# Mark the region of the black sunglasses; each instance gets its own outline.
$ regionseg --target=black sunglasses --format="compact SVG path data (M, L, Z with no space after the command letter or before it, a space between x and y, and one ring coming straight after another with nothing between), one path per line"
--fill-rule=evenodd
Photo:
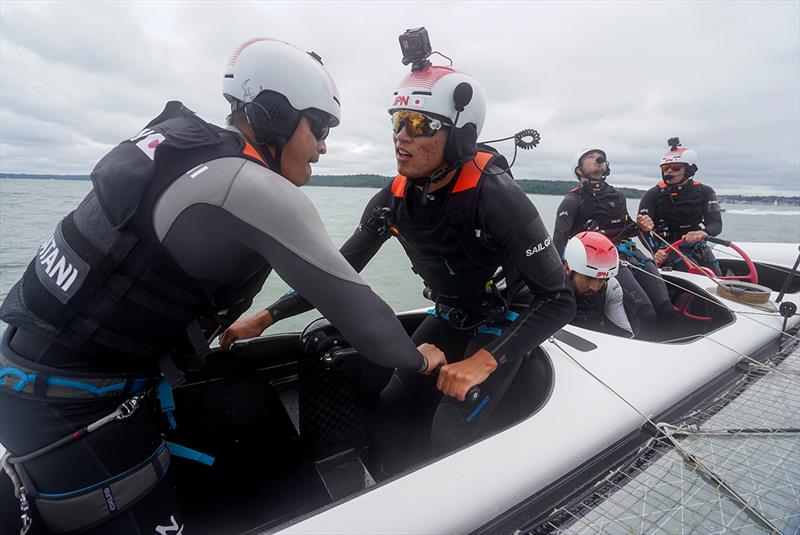
M312 133L318 141L322 141L326 139L330 132L330 119L326 114L312 110L307 110L302 113L308 119L310 128Z

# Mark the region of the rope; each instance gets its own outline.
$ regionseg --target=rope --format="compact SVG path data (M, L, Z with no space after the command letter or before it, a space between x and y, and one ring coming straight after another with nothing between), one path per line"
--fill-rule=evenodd
M774 533L781 533L773 524L736 492L719 476L683 447L673 434L674 425L666 423L655 423L652 418L646 415L600 378L585 367L558 343L552 336L548 341L553 344L575 364L609 391L632 409L661 433L679 454L683 457L685 462L699 473L709 478L718 488L723 490L732 500L740 504L746 514ZM775 372L774 368L769 369Z
M733 289L737 283L733 281L720 281L707 273L691 260L688 255L683 255L688 263L692 267L715 283L717 287L716 292L719 296L732 301L754 306L767 304L772 293L768 288L760 289L754 285L753 287L747 286L743 283L738 283L740 287ZM654 231L650 232L669 247L669 248L677 253L679 252L675 247L664 238Z
M744 304L751 305L763 305L767 303L771 295L771 291L767 291L748 286L740 285L736 292L734 291L735 283L729 284L717 283L716 293L720 296L727 299Z
M707 274L704 270L690 259L689 256L682 253L669 242L655 231L651 230L650 233L655 236L683 259L687 262L689 266L695 269L710 279L714 282L719 286L721 283L712 277Z

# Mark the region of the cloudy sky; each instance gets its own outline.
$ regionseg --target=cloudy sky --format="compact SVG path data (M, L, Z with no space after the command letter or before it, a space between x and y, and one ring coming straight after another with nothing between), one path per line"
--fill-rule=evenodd
M339 85L343 106L343 123L329 137L328 152L314 170L318 174L395 173L386 103L407 68L401 65L397 35L407 28L426 25L433 45L482 82L490 102L482 139L494 139L531 126L543 134L540 148L520 154L514 170L516 178L569 179L572 156L583 147L598 145L607 149L615 183L646 188L659 178L657 165L668 137L677 136L700 155L700 179L724 193L772 193L800 195L800 2L508 2L319 2L16 2L0 2L0 172L87 174L104 152L141 129L169 100L178 99L209 121L222 124L229 108L221 93L222 69L234 47L252 36L271 36L319 53ZM497 146L510 155L511 145Z

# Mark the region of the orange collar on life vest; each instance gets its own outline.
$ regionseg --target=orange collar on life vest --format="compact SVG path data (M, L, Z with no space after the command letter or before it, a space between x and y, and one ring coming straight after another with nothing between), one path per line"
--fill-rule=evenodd
M476 157L462 166L452 193L468 190L476 187L479 182L485 167L495 154L481 151L477 153ZM408 178L402 175L398 175L394 178L391 189L394 197L403 197L405 193Z

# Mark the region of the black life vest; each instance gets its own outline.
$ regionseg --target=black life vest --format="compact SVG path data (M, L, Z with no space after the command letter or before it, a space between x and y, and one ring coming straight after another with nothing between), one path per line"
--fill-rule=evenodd
M425 227L413 221L408 211L408 198L410 194L410 181L402 175L396 176L391 186L392 192L390 230L399 240L411 261L414 271L422 277L431 293L431 299L446 305L472 311L488 298L486 285L506 258L504 252L493 247L484 229L477 228L477 212L483 172L487 165L497 157L496 153L479 151L474 159L461 167L436 222Z
M625 231L630 223L625 197L612 186L603 181L599 188L594 188L588 181L570 190L569 194L577 195L579 199L579 207L570 230L571 237L585 230L594 230L596 224L596 230L602 232L616 244L630 237L630 233ZM587 223L591 221L595 223L587 228Z
M689 179L681 184L671 186L662 181L657 184L659 194L656 200L655 213L653 219L656 231L672 243L690 231L700 230L704 215L704 206L705 194L703 185L698 181Z
M576 295L576 301L577 307L576 314L572 322L573 324L588 326L598 326L604 324L605 316L606 285L604 285L601 290L595 293L583 296Z
M168 102L163 112L134 137L121 143L99 161L92 173L93 189L76 209L58 224L52 237L46 240L0 308L0 317L8 323L42 335L70 354L87 358L103 371L151 372L157 369L158 360L172 350L191 352L197 350L197 334L203 332L197 318L210 318L218 322L217 312L231 308L241 313L266 279L268 266L258 271L248 281L237 281L222 295L210 295L176 264L159 242L152 224L155 203L166 189L184 174L211 160L226 157L241 157L263 163L256 150L234 133L205 122L177 101ZM192 345L186 329L195 334Z

